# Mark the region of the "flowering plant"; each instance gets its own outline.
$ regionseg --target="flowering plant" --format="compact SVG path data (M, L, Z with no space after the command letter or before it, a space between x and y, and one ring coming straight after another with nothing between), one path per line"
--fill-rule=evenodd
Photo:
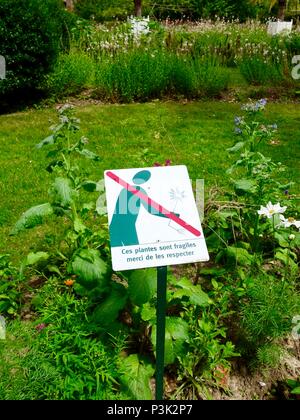
M258 214L264 216L265 216L270 219L276 215L276 214L280 214L284 213L287 208L286 206L282 207L281 207L279 203L278 203L274 205L270 202L269 202L266 207L262 206L261 207L259 211L258 209Z
M259 200L269 201L275 198L281 199L282 191L286 190L292 186L292 183L282 184L276 179L278 174L285 171L285 169L281 162L276 163L270 158L262 154L259 149L262 143L274 141L274 137L277 132L278 128L277 124L267 124L262 121L262 115L267 103L267 99L261 99L255 103L251 102L241 107L246 114L242 116L236 116L234 120L235 126L235 132L238 137L238 141L230 148L226 150L231 153L241 152L239 157L227 171L228 174L233 174L236 169L244 169L244 177L237 180L232 180L235 187L236 192L241 195L246 194L251 194L251 200L253 205Z
M237 116L234 118L235 128L235 134L243 138L237 142L234 146L228 149L229 152L236 152L242 149L248 148L251 153L257 151L258 147L263 140L271 140L274 135L277 131L277 124L270 124L266 125L257 120L259 116L265 109L267 103L267 99L261 99L255 103L251 102L245 105L240 108L247 114L244 116Z
M277 179L285 169L282 164L273 162L271 158L267 157L259 150L261 145L272 138L277 131L277 124L268 124L263 121L263 112L268 102L263 98L255 103L251 102L243 106L244 115L234 117L235 131L240 139L228 151L232 153L240 151L240 155L226 173L233 175L238 173L239 177L232 178L232 183L234 187L234 194L230 194L232 200L221 207L210 219L208 225L213 233L208 239L208 244L214 238L211 249L217 253L217 261L225 261L234 268L234 263L242 266L245 272L256 271L271 258L279 261L282 266L288 267L289 275L294 275L296 271L296 262L297 256L295 251L300 245L300 233L294 230L300 228L300 223L295 218L297 213L290 195L286 193L293 183L284 184Z

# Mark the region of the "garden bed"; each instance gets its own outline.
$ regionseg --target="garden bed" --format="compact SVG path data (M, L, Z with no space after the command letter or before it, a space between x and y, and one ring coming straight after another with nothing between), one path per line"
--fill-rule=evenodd
M74 110L68 105L58 107L58 123L55 109L34 110L0 117L3 200L1 204L0 310L7 320L7 339L0 342L0 399L149 399L153 397L153 378L155 367L155 333L156 273L153 269L112 274L106 216L97 199L102 193L101 179L106 168L139 167L169 164L186 164L192 179L206 179L204 230L211 259L209 263L178 267L169 270L165 372L166 397L180 399L256 399L293 398L297 393L299 372L298 317L300 310L298 267L300 233L298 200L299 186L290 182L298 178L299 132L298 104L268 104L264 98L244 105L222 102L156 102L127 105L87 105ZM51 118L52 133L47 129Z

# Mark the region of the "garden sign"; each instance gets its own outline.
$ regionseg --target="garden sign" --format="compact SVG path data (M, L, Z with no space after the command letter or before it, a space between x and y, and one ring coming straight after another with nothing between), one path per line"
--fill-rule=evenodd
M140 169L110 170L105 172L105 182L113 269L116 271L146 268L205 261L209 259L205 242L188 172L186 166L168 166Z
M105 171L105 184L113 270L118 271L157 267L157 318L156 363L156 399L161 400L163 395L164 352L167 273L167 266L204 261L208 261L209 257L188 173L186 166L168 166L162 167L114 170Z

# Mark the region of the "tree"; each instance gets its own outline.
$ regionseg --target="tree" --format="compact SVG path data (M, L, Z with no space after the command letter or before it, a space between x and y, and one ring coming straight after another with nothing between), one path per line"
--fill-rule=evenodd
M278 13L278 18L282 20L284 20L287 4L287 0L278 0L278 4L279 8Z
M147 10L159 19L164 19L168 17L175 19L188 18L192 20L196 20L202 18L214 18L218 16L229 18L233 17L238 18L242 21L249 17L255 17L256 13L256 7L253 6L253 0L176 0L143 0L143 8Z
M288 0L253 0L254 3L260 6L264 6L268 8L270 13L276 6L278 9L277 17L282 20L284 20L285 15L287 6Z
M74 0L64 0L65 8L66 6L67 10L72 11L74 10Z
M137 17L141 17L142 15L142 0L134 0L135 12L135 16Z

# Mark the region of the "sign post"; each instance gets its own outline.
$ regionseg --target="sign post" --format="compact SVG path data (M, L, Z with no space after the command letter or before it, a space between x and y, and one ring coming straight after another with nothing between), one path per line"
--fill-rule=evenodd
M187 169L184 165L163 167L111 170L105 171L105 184L113 270L118 271L157 267L157 325L156 348L156 400L163 400L163 392L166 313L167 265L172 265L208 261L209 257Z
M164 377L165 339L166 310L166 302L167 280L167 266L157 267L157 318L156 341L156 400L163 400L163 393L164 385L163 387Z

